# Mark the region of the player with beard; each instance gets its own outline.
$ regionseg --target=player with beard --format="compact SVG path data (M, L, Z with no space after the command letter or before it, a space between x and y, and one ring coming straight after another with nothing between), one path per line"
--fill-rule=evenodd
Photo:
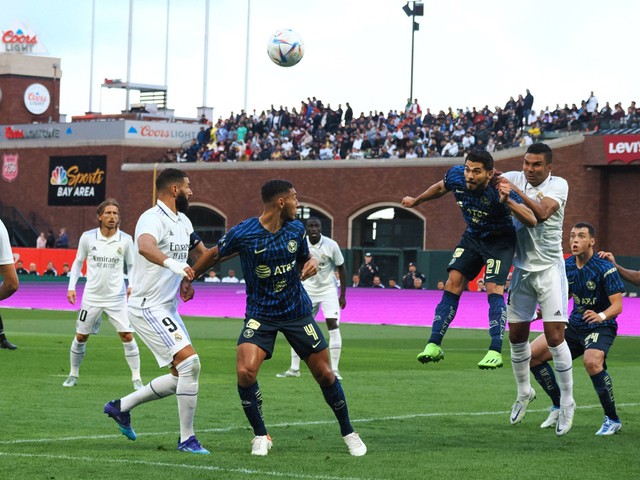
M508 193L506 182L495 185L491 181L494 175L494 161L490 154L484 151L473 151L468 154L463 165L456 165L447 172L444 179L433 185L417 197L403 197L402 206L412 209L421 203L439 198L451 191L461 209L467 227L453 255L448 268L449 273L441 301L436 308L430 338L424 350L416 357L421 363L437 362L445 358L441 343L450 323L454 318L466 281L474 279L486 266L485 279L489 305L489 331L491 341L488 352L478 364L479 369L495 369L503 366L501 351L506 320L506 309L503 293L515 250L516 234L512 219L514 217L527 226L536 226L536 220L532 212L517 195Z
M247 301L244 326L237 343L237 365L238 391L245 414L253 429L252 455L266 456L272 445L262 414L262 396L257 379L260 366L272 356L278 332L282 332L296 352L306 363L322 391L324 398L339 422L341 433L351 455L361 456L366 454L367 448L351 425L345 395L340 381L331 369L326 342L312 315L312 303L301 282L317 273L319 261L310 254L303 224L296 219L298 203L296 190L290 182L283 180L271 180L262 186L263 212L261 216L251 218L231 228L220 240L216 246L207 251L194 266L196 277L226 258L239 253L246 285ZM193 296L193 286L185 279L181 293L184 299Z
M169 168L161 172L156 179L157 204L142 214L137 223L135 232L134 265L130 276L132 287L128 308L129 319L138 334L154 355L160 367L169 367L170 373L156 378L143 387L120 399L107 402L103 412L115 420L123 434L133 441L137 437L131 426L130 411L140 404L176 394L180 426L180 436L177 447L179 451L200 454L210 453L196 439L193 426L199 386L200 360L192 344L186 328L177 310L177 292L182 278L194 279L194 272L187 263L188 257L195 261L206 250L193 229L191 222L186 215L192 193L187 173L179 169Z

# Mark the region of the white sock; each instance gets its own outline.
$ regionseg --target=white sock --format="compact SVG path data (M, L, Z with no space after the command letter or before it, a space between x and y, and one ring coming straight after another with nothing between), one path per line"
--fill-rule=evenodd
M566 341L563 341L558 347L548 347L552 355L556 374L557 381L561 395L560 406L566 406L570 405L574 402L573 391L572 360L570 350Z
M85 355L86 351L86 342L78 342L76 338L74 337L70 350L70 375L77 377L79 376L79 369Z
M531 390L531 385L529 371L531 355L531 349L528 341L522 343L512 344L510 349L511 353L511 359L512 367L517 386L517 394L519 400L528 400Z
M126 412L143 403L162 398L175 394L179 378L171 374L167 374L154 379L142 388L122 398L121 399L121 410Z
M128 364L131 371L132 376L132 380L140 380L140 354L138 346L135 339L131 340L133 341L127 343L123 342L125 358Z
M291 348L291 367L289 367L293 370L299 371L300 370L300 366L301 360L300 358L293 348Z
M176 368L179 374L176 394L178 402L178 410L180 422L180 430L181 442L187 440L190 436L194 435L194 428L193 428L199 383L200 365L199 356L195 354L182 361Z
M329 330L329 351L331 360L332 370L338 370L339 363L341 354L342 344L342 339L341 334L339 328L335 328L337 329Z

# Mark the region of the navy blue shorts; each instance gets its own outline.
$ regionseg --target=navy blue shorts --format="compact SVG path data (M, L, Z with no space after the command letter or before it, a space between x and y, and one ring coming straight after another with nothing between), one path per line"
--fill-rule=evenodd
M493 282L499 285L505 285L512 264L515 248L515 234L504 233L481 239L475 238L465 233L456 248L447 270L458 270L469 280L474 279L486 264L485 283Z
M585 350L591 349L595 349L605 352L605 358L617 335L617 327L611 325L603 326L599 326L593 329L585 331L578 330L569 324L565 330L565 339L571 351L572 359L578 358L584 354Z
M278 332L282 332L291 346L302 359L306 359L312 353L320 352L328 347L325 338L311 314L289 321L280 321L258 320L246 318L243 330L239 337L237 344L250 343L257 345L267 353L266 359L271 359Z

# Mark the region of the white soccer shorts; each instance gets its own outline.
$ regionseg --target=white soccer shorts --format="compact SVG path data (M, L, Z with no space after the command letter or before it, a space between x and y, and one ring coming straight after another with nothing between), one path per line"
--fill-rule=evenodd
M128 317L136 332L155 357L160 367L169 366L173 360L174 355L181 350L191 344L190 337L182 320L173 304L169 304L161 306L139 309L130 306L128 310Z
M509 299L507 306L507 320L511 323L532 322L536 317L536 308L540 305L543 322L567 322L568 316L568 287L564 262L559 263L541 271L530 272L515 268L511 279Z
M339 324L341 310L340 307L337 292L332 292L319 295L310 295L313 309L312 316L315 318L321 307L325 319L330 318L336 318Z
M124 301L112 307L87 305L83 302L76 321L76 332L83 335L98 334L102 320L102 313L105 313L117 332L122 333L135 332L128 319L126 303Z

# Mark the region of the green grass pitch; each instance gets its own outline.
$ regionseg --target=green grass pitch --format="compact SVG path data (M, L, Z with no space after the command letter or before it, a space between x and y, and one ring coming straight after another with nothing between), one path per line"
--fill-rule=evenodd
M72 312L2 310L8 338L20 347L15 351L0 350L2 378L0 385L0 476L9 479L302 479L321 480L344 479L560 479L639 478L640 467L637 452L640 441L640 338L618 337L607 361L624 429L612 437L595 437L604 415L580 359L574 363L575 397L578 405L572 430L565 438L538 427L547 416L548 399L540 390L522 425L510 426L508 416L516 392L505 341L505 369L481 372L475 365L484 354L489 340L485 331L450 330L443 346L447 357L438 364L421 365L414 357L423 347L429 330L406 327L343 325L343 353L340 368L354 426L369 447L366 457L351 457L341 438L337 424L308 370L299 378L275 378L275 374L289 367L289 347L281 337L272 360L265 362L259 376L264 402L264 417L275 445L267 457L250 456L252 434L237 397L235 374L235 342L242 324L236 319L185 318L191 337L203 363L195 429L201 443L213 453L208 457L177 452L178 422L175 396L140 406L132 412L132 424L140 437L133 443L120 434L114 422L102 413L103 403L131 392L131 384L120 341L106 320L99 335L91 337L77 387L63 388L75 320ZM163 373L145 346L141 344L142 374L145 382Z

